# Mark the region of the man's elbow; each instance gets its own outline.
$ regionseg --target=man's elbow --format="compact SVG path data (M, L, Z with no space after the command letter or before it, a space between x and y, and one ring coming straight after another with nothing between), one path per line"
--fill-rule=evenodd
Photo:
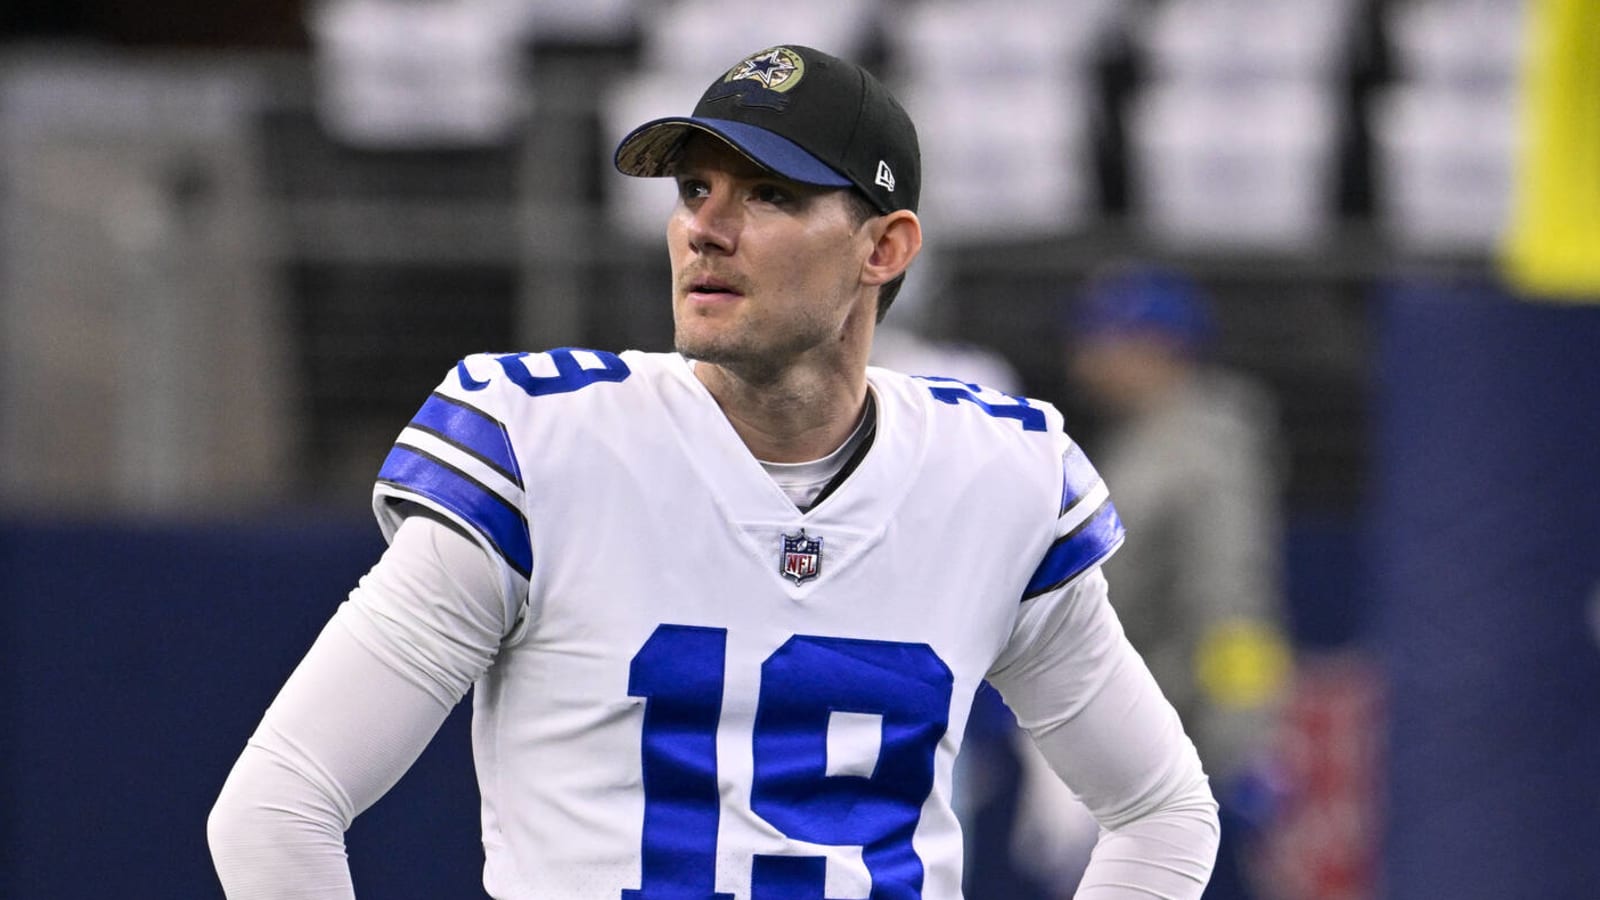
M1120 831L1131 827L1149 834L1161 833L1174 843L1189 846L1213 856L1220 843L1221 826L1218 803L1205 776L1197 771L1191 776L1172 783L1157 796L1147 797L1137 810L1115 821L1101 821L1109 831Z
M1165 806L1167 814L1175 818L1182 818L1195 824L1195 834L1208 834L1214 844L1220 841L1220 823L1219 804L1212 791L1207 780L1202 779L1197 786L1169 801Z
M206 820L206 835L214 866L226 882L228 873L238 871L260 860L264 854L270 854L275 844L280 842L285 825L282 805L269 803L265 798L256 796L249 788L239 786L237 778L230 778L214 803Z
M242 848L248 843L251 835L260 833L259 822L252 823L250 819L252 806L236 793L224 790L213 805L206 820L206 833L208 845L214 862L220 870Z
M209 812L206 825L208 845L217 874L229 894L237 890L249 893L264 885L312 874L348 883L344 838L349 819L340 813L338 802L307 780L253 747L246 749Z
M1214 794L1208 777L1197 773L1169 795L1159 807L1166 816L1183 819L1194 823L1198 831L1210 834L1214 839L1220 836L1220 822L1219 803Z

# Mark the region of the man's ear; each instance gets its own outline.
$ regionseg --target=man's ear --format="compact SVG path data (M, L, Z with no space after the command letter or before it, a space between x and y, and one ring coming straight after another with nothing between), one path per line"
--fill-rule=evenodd
M908 210L897 210L868 222L874 241L873 250L864 263L862 278L865 284L884 285L904 273L919 252L922 245L922 234L919 220L915 213Z

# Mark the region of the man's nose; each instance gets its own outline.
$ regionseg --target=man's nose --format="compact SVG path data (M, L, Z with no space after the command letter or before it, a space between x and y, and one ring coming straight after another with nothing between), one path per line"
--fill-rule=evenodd
M743 211L734 192L724 187L713 187L705 197L691 210L687 230L691 247L700 253L715 252L731 253L737 246Z

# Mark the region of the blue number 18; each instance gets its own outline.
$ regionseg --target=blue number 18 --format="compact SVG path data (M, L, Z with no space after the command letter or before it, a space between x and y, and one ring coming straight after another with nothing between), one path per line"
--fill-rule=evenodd
M859 846L871 879L873 900L920 898L924 869L911 843L923 806L933 787L935 751L946 730L954 677L928 645L795 635L764 661L753 738L752 810L788 837L817 844ZM621 892L625 900L729 900L730 895L714 891L719 806L715 739L722 699L726 630L662 624L631 661L629 693L647 699L642 741L644 805L641 888ZM824 900L825 859L821 857L756 855L752 861L751 900ZM835 711L881 716L880 753L870 775L828 774L828 727Z

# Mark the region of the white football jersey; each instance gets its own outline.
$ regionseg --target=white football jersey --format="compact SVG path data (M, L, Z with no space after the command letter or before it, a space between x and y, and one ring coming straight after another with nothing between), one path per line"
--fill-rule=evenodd
M1114 551L1123 533L1103 485L1050 406L961 383L868 369L878 422L870 447L839 487L806 513L797 509L752 456L687 362L677 355L561 349L549 353L471 356L457 365L402 433L380 473L374 506L387 536L399 526L402 500L431 507L475 536L502 568L506 603L520 619L476 691L473 734L482 798L487 887L496 897L650 898L947 897L960 895L961 837L951 806L952 770L975 691L1001 655L1028 601L1063 589Z

